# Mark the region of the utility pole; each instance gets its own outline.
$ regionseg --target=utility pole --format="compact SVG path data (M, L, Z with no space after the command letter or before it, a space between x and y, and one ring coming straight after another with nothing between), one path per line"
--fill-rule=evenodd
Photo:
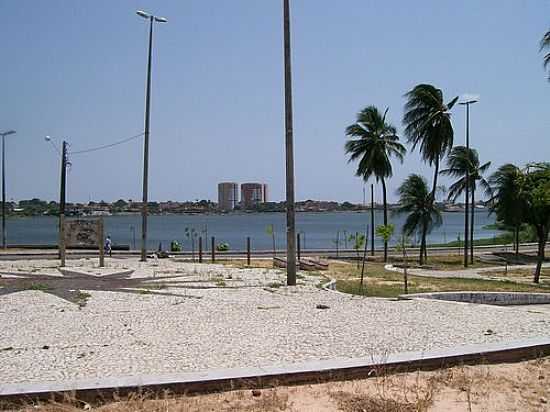
M143 11L137 11L136 13L149 21L149 32L148 55L147 73L146 94L145 120L144 141L144 158L143 181L142 218L142 234L141 257L141 261L144 262L147 260L146 252L147 246L147 228L148 206L148 180L149 158L150 115L150 105L151 83L152 50L153 42L153 22L168 22L165 18L152 15Z
M61 261L61 266L64 267L65 265L66 254L65 237L65 217L66 195L66 180L67 158L67 142L63 141L62 145L61 168L60 191L59 214L59 258Z
M2 248L6 249L7 245L6 238L7 238L6 231L6 194L5 171L5 137L9 135L15 134L16 132L12 130L1 133L0 134L2 138Z
M292 88L291 53L290 18L290 9L289 0L283 0L284 16L284 60L285 82L285 136L286 158L286 199L287 221L287 286L296 286L296 242L295 219L294 167L293 138Z

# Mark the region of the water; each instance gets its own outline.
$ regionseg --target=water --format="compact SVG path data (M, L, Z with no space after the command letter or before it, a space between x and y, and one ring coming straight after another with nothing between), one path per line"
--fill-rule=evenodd
M277 248L284 248L286 244L285 213L280 213L205 215L174 215L150 216L148 221L149 225L148 247L156 249L161 241L164 249L168 249L170 241L177 240L184 245L185 250L191 249L191 241L185 237L185 227L194 228L202 238L216 236L216 242L228 242L232 250L244 250L246 246L246 237L250 236L253 249L272 249L272 237L266 233L267 225L274 224ZM340 238L340 248L346 247L346 243L343 239L356 232L365 232L367 226L370 222L370 212L336 212L332 213L297 213L296 218L297 231L302 233L302 247L309 249L332 249L336 247L337 231ZM57 218L52 217L9 218L7 222L8 244L57 244ZM104 216L106 234L110 234L114 244L122 244L139 248L141 236L141 217L138 215ZM457 240L458 236L463 240L464 217L462 213L443 212L443 225L435 229L428 237L428 243L444 243ZM475 238L490 238L499 234L496 230L483 229L484 226L495 223L495 218L482 209L476 215ZM405 216L392 216L389 221L395 225L394 242L398 238ZM382 211L375 211L375 224L379 226L383 222ZM383 244L381 239L376 239L377 248ZM352 249L352 242L347 240L347 246ZM415 243L414 237L410 242Z

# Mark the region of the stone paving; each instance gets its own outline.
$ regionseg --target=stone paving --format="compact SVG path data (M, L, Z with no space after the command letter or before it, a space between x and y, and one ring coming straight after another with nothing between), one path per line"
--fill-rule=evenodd
M409 351L417 351L548 336L550 318L546 311L519 311L508 308L437 301L396 301L384 299L356 297L318 289L319 278L303 274L299 278L300 285L294 288L284 287L284 272L268 269L242 269L160 260L143 264L134 259L107 259L108 269L90 269L95 260L70 261L70 273L61 274L55 267L55 261L0 262L0 383L67 381L74 379L164 374L227 368L274 366L319 359L355 358ZM24 288L13 288L13 278L35 278L39 281ZM70 298L67 290L84 295L78 302Z

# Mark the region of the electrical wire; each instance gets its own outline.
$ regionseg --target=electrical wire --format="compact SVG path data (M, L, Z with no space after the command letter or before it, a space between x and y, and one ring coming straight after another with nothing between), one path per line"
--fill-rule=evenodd
M109 144L83 150L69 152L70 155L82 154L101 150L113 147L118 145L123 144L138 138L144 135L144 133L140 133L140 134L135 135L119 141Z

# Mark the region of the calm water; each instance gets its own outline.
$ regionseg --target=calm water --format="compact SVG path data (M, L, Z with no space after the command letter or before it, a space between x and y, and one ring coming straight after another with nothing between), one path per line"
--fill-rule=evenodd
M232 250L239 249L244 251L247 236L251 237L252 249L270 249L272 245L271 236L266 233L266 226L274 224L277 248L285 248L285 213L266 213L261 214L193 215L150 216L149 221L149 232L148 247L157 249L159 242L167 249L171 240L177 240L184 244L184 249L190 249L190 242L185 236L185 227L194 228L203 238L215 236L217 242L228 242ZM370 213L340 212L336 213L297 213L297 230L302 233L302 247L310 249L335 248L336 244L337 232L340 232L341 248L346 247L346 243L342 239L357 231L364 232L370 221ZM28 218L7 219L8 244L57 244L57 217L30 217ZM135 246L140 247L141 225L141 218L137 215L104 217L106 234L110 234L114 244L125 244L134 247L134 231L135 233ZM443 243L457 240L458 235L463 240L464 217L462 213L447 213L443 214L443 225L429 234L428 243ZM497 235L498 231L483 229L483 226L494 223L495 219L482 210L476 214L476 238L485 238ZM390 221L396 226L396 239L405 217L391 217ZM382 211L376 211L374 224L378 225L382 223ZM381 239L376 239L377 247L382 245ZM351 242L347 241L347 246L351 248Z

